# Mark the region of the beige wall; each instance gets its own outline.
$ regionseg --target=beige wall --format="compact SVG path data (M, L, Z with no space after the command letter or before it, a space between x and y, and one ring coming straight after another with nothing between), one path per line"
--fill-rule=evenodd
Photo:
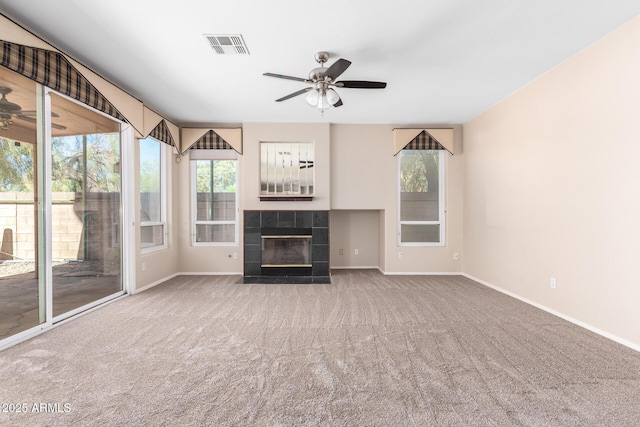
M462 252L462 158L447 155L447 245L440 247L398 247L396 236L397 204L396 185L396 158L393 154L393 125L353 125L244 123L243 128L243 155L238 157L240 171L238 190L240 194L239 211L241 216L243 210L332 210L331 264L336 267L355 266L378 267L388 273L418 273L461 272L461 262L453 259L453 252ZM260 202L259 197L259 141L315 141L315 198L309 202ZM240 226L239 244L235 246L192 246L190 238L189 165L186 155L175 169L178 176L174 198L178 200L177 242L179 255L179 271L186 273L243 273L242 230ZM457 127L456 136L458 146L461 131ZM338 254L341 245L345 252L341 258ZM403 252L404 259L398 260L398 251ZM359 251L358 257L352 253L357 247ZM233 252L238 253L238 259L233 259Z
M381 216L379 210L332 210L330 218L330 260L332 268L381 268L379 259L381 243L379 237ZM357 248L359 254L354 254Z
M241 274L243 270L242 257L242 233L238 238L238 243L227 246L192 246L191 231L190 170L189 157L188 152L181 160L176 169L177 179L175 190L173 196L176 201L178 210L177 221L172 225L177 232L176 240L178 249L179 267L178 272L188 274L208 273L219 274ZM240 179L237 188L240 193L245 189L241 179L244 168L243 156L238 156L238 161L240 172ZM242 215L242 197L238 203L238 216ZM241 234L241 225L238 230ZM238 258L233 258L236 253Z
M330 171L330 124L285 124L263 123L244 123L243 128L243 152L242 189L241 195L245 210L330 210L330 183L332 175ZM271 202L259 200L260 190L260 141L265 142L314 142L315 158L314 169L314 200L307 202Z
M640 18L636 18L522 89L464 126L464 272L640 347L640 288L636 268L640 253L638 238L640 234L640 145L638 141L640 86ZM550 289L550 277L557 278L557 290Z
M239 192L238 213L240 220L244 210L329 210L330 173L329 168L329 124L286 124L244 123L243 128L243 153L239 158L239 176L237 188ZM259 197L259 174L260 156L259 145L260 141L313 141L315 145L316 164L315 171L315 196L313 201L305 202L260 202ZM242 222L239 223L239 236L237 245L227 246L192 246L190 234L189 158L187 154L179 166L178 198L180 207L178 227L178 243L180 255L180 272L186 273L243 274ZM237 260L232 256L237 253Z
M462 255L462 208L463 192L462 155L458 154L454 156L446 155L446 245L437 247L421 247L397 246L397 160L393 153L393 127L414 127L421 128L425 126L359 125L333 124L331 128L331 208L335 210L380 210L381 226L379 237L380 245L379 263L381 270L389 274L418 273L458 273L462 271L461 259L453 260L454 251ZM454 126L456 153L462 152L460 126ZM400 260L398 252L403 253ZM334 261L332 248L332 265Z

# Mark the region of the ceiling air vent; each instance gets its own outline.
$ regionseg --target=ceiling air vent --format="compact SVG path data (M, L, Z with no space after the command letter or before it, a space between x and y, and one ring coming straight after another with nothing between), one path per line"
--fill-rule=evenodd
M248 49L243 39L242 35L204 35L209 42L213 50L218 54L250 55Z

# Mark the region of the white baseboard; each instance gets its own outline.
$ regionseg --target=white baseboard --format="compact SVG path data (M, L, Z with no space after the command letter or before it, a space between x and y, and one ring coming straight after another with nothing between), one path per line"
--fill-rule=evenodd
M178 275L191 276L197 275L201 275L208 276L206 275L215 276L228 276L226 275L235 276L243 276L243 273L237 272L181 272L176 274Z
M473 276L466 273L460 273L465 277L476 282L519 300L542 310L590 331L616 342L634 350L640 352L640 346L634 343L612 334L595 327L591 325L566 315L536 302L528 299Z
M209 275L213 276L230 275L237 275L242 276L242 273L234 272L177 272L161 279L155 281L141 288L135 290L132 294L136 294L142 292L158 285L178 276L186 276Z
M419 275L423 276L448 275L462 275L462 272L426 272L422 271L416 272L391 272L383 270L381 267L377 266L331 266L330 269L333 270L344 270L367 269L373 269L377 270L384 275Z
M426 272L422 271L418 272L389 272L380 270L383 274L388 275L407 275L426 276L447 275L454 276L454 275L458 276L464 274L460 272Z
M182 273L175 273L168 276L148 284L141 288L137 288L130 293L133 295L142 292L160 284L177 276L181 274Z

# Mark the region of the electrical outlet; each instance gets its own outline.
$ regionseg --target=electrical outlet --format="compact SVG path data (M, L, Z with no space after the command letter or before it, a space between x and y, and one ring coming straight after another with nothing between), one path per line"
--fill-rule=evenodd
M557 285L557 281L555 277L551 277L550 280L550 286L552 289L556 289Z
M398 252L398 259L402 260L403 258L403 254L402 252Z
M233 252L233 259L236 260L238 259L238 254L237 252Z
M459 254L458 252L454 252L453 254L453 258L454 260L458 260L459 258Z
M146 263L144 262L142 263L141 264L141 271L145 271L146 269Z
M343 248L339 249L339 255L343 255L344 254L344 250L342 249Z
M359 250L357 249L358 248L354 249L354 254L357 255L359 254Z

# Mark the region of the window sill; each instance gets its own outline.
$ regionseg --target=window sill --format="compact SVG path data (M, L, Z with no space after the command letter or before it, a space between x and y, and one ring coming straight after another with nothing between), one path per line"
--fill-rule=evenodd
M142 248L140 252L143 255L162 251L169 248L168 247L167 245L163 245L161 246L154 246L150 247Z

